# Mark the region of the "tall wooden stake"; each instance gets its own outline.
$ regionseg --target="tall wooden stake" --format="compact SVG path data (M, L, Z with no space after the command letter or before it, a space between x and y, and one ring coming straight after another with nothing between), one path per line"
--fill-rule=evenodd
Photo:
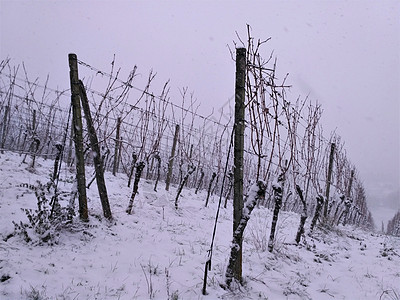
M335 148L335 144L333 143L332 142L331 147L329 161L328 172L326 186L325 200L324 207L324 214L323 214L325 222L327 221L328 213L329 198L330 190L331 179L332 173L333 161Z
M8 126L9 110L9 105L5 106L4 120L3 122L2 131L1 148L1 153L4 153L4 150L6 138Z
M350 198L352 186L353 181L354 177L354 170L351 171L351 176L350 178L348 187L346 195L347 198Z
M242 218L243 202L243 163L244 141L244 130L245 108L245 100L246 52L246 48L236 48L236 71L235 94L235 125L234 144L234 189L233 212L233 233L237 229ZM237 255L238 255L233 271L233 277L240 282L242 279L242 239L240 239L239 248Z
M77 58L76 54L69 54L70 81L71 89L71 96L73 116L74 137L76 160L77 183L79 204L79 215L82 220L88 220L88 213L87 204L85 172L84 157L83 144L82 125L82 121L80 99L79 77L78 74Z
M81 98L82 106L86 120L92 150L95 154L93 158L96 176L96 180L100 199L102 205L104 217L110 220L112 219L112 215L108 198L106 186L104 178L104 169L102 156L101 156L99 144L95 129L91 115L87 96L83 82L79 81L80 90L81 94Z
M36 110L33 110L32 125L32 132L34 136L36 132Z
M74 129L73 131L74 127L75 126L71 126L70 134L69 145L68 149L67 162L68 166L71 166L72 164L73 159L72 156L73 143Z
M180 127L179 124L176 124L174 138L172 147L171 154L168 164L168 171L166 179L166 185L165 190L168 191L172 174L174 157L175 157L176 145L178 140Z
M119 116L117 120L116 134L115 149L114 158L114 162L112 174L115 176L118 170L119 149L120 139L120 131L121 119Z

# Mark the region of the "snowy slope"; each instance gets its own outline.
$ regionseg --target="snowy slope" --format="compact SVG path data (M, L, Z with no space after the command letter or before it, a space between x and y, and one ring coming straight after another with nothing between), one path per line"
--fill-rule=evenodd
M228 291L221 288L228 259L230 242L232 234L232 208L222 209L220 214L212 262L212 268L208 275L207 297L201 294L205 262L210 244L218 197L214 197L207 208L204 207L205 193L195 194L193 190L183 190L177 211L174 206L176 186L166 192L161 183L157 193L153 191L153 182L141 181L139 192L135 200L133 214L128 216L125 212L131 192L125 175L119 174L115 177L106 172L106 181L114 220L111 224L104 220L95 184L88 190L88 201L90 220L88 224L81 224L76 218L72 230L60 232L57 243L38 245L34 241L27 244L20 235L11 236L14 230L13 222L29 222L21 208L36 208L36 201L33 186L38 186L37 182L46 183L52 171L54 161L39 159L34 169L22 163L23 157L16 154L0 154L0 299L230 299L400 299L400 239L363 231L349 227L339 227L328 233L318 227L312 237L308 236L301 246L293 244L300 216L293 213L280 213L274 253L266 251L272 214L268 208L255 208L245 232L243 262L244 286L234 291ZM71 192L74 175L65 167L61 172L60 191ZM88 168L87 175L92 174L92 169Z

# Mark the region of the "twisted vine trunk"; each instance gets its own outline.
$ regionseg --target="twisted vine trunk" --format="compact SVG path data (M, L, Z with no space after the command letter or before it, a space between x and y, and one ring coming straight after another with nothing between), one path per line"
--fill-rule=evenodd
M138 191L138 186L142 172L145 166L145 164L142 160L141 162L139 162L136 168L135 178L134 183L133 190L128 207L126 210L127 213L130 215L133 207L134 199Z
M284 182L285 178L283 173L279 175L277 183L273 184L274 198L275 204L272 223L271 228L270 236L268 244L268 251L271 252L273 251L275 234L278 219L279 213L280 210L282 205L283 189Z
M179 197L181 193L183 188L187 181L189 177L196 169L196 167L192 165L191 164L188 171L181 182L180 186L179 187L175 201L175 208L178 209L178 203Z
M304 233L304 227L307 217L307 205L303 195L303 192L300 186L296 185L296 191L299 196L301 201L303 205L303 211L301 215L299 227L296 236L296 243L299 244L301 237Z
M161 162L161 158L159 154L157 154L153 157L157 160L157 172L155 184L154 189L155 192L157 192L157 186L160 178Z
M132 161L131 168L129 173L128 182L128 187L130 187L132 178L134 172L135 164L136 166L137 157L136 153L133 153L132 156Z
M242 216L236 229L233 235L233 239L231 247L231 252L228 265L225 276L226 282L227 287L230 287L235 275L234 270L235 267L239 258L239 253L241 249L243 234L249 220L252 212L258 200L265 196L266 184L262 181L258 181L257 183L253 184L245 201Z
M200 171L201 173L198 185L195 191L195 194L197 194L199 189L200 189L201 186L203 181L204 176L204 172L202 168Z
M310 229L310 233L312 232L315 226L317 221L319 218L324 201L324 199L322 195L318 195L316 199L317 199L317 205L316 207L314 216L312 220Z
M207 207L210 195L211 194L212 184L216 176L216 174L217 173L213 172L209 185L208 189L207 196L205 204L205 207Z

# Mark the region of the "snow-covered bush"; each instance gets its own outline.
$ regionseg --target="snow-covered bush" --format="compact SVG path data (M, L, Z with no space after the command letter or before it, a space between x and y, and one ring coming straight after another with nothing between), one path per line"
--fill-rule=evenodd
M28 243L31 242L35 244L41 244L46 243L50 244L57 243L60 230L68 227L72 222L72 218L74 214L73 210L63 206L62 208L54 194L54 192L50 202L48 197L52 195L48 192L46 196L46 192L47 186L39 183L38 187L35 188L35 195L37 199L37 210L21 208L25 213L28 219L29 223L27 223L20 221L20 223L13 222L15 229L15 233L23 236L24 240Z

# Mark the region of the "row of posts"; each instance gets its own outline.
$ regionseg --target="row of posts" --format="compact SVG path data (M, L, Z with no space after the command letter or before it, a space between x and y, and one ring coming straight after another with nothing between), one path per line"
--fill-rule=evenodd
M82 220L88 220L88 213L86 189L85 168L83 141L83 126L81 110L81 103L83 109L87 124L90 142L92 151L95 152L94 158L94 163L98 190L103 210L104 216L108 219L112 218L104 177L104 166L97 137L91 116L87 95L83 84L79 79L77 58L76 54L69 54L70 81L71 89L71 99L73 118L72 128L74 145L75 146L76 168L77 189L79 205L79 215ZM173 165L179 134L180 127L177 123L175 131L171 154L168 164L166 183L166 190L169 190L170 183L172 176ZM121 118L117 118L117 123L115 151L113 169L113 175L116 175L119 163L122 143L120 135Z
M111 219L112 216L108 201L106 188L103 175L104 169L97 138L91 117L87 98L83 85L78 76L77 57L75 54L69 54L70 78L72 96L73 126L75 149L77 182L79 205L79 211L80 217L84 220L88 220L88 213L86 191L85 170L83 144L81 106L81 101L87 122L92 151L96 152L94 156L95 162L96 178L105 217ZM233 233L236 230L242 217L243 205L243 169L245 105L246 59L246 48L238 48L236 54L235 106L234 139L234 188L233 211ZM323 212L324 219L326 220L328 213L329 197L335 147L333 142L331 146ZM169 190L177 142L179 134L179 125L176 124L173 144L169 161L166 180L166 190ZM120 133L121 118L118 118L113 172L114 176L118 168L119 153L121 148ZM240 240L238 257L236 265L234 269L234 278L241 283L242 277L242 240Z

